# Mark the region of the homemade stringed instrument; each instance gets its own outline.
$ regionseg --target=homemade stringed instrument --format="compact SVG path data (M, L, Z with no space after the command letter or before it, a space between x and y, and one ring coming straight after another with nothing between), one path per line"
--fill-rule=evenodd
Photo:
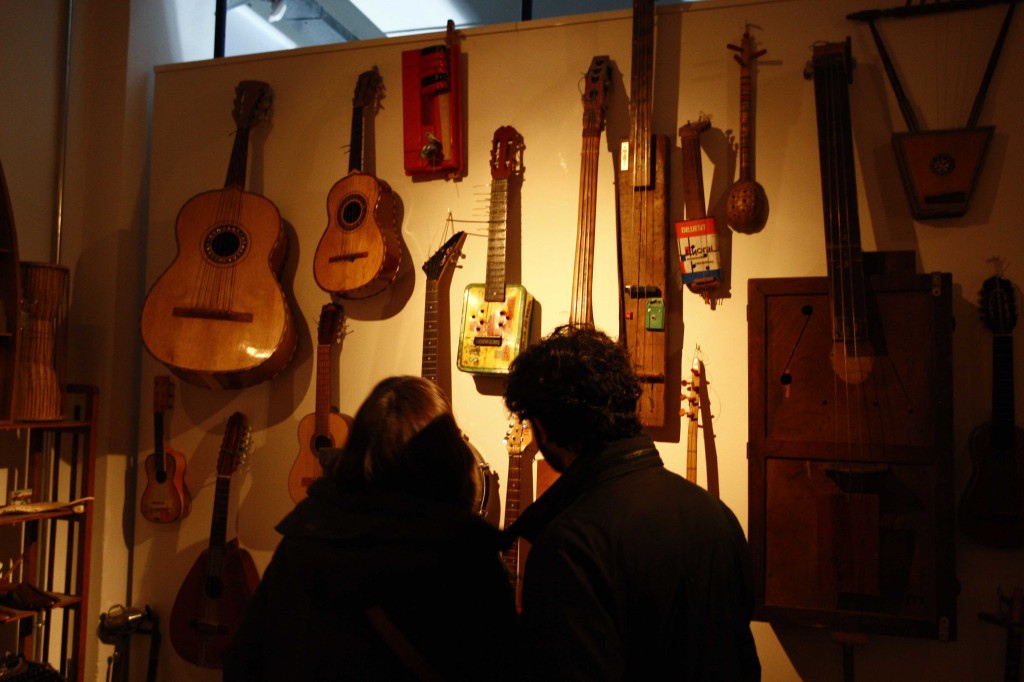
M966 535L983 545L1001 548L1018 548L1024 546L1024 430L1015 425L1013 349L1013 331L1017 320L1016 297L1013 282L996 275L985 280L980 295L981 317L993 336L992 387L992 420L976 428L969 439L972 462L972 475L961 499L959 514L960 527Z
M186 460L184 455L165 443L164 432L164 416L173 404L174 387L170 377L166 375L154 376L153 408L154 412L154 451L145 461L147 483L141 497L140 512L146 520L156 523L170 523L185 517L190 512L192 500L185 481Z
M247 550L239 546L237 537L226 543L226 530L231 477L250 447L252 434L247 419L241 412L236 412L229 418L218 458L216 486L209 545L194 562L175 599L170 618L170 634L172 643L179 656L195 665L208 668L222 668L227 648L242 620L247 603L259 583L259 576L252 558Z
M324 474L318 452L320 448L342 448L347 441L349 429L347 421L334 409L331 399L331 390L333 349L340 341L344 332L345 320L343 307L334 303L329 303L322 306L318 327L315 390L315 411L303 417L298 428L299 452L289 474L288 489L295 504L306 498L309 485Z
M490 161L492 179L488 228L487 283L469 285L465 288L461 330L456 365L463 372L486 374L507 374L512 361L529 340L533 298L523 286L506 282L506 229L510 182L520 180L523 169L522 160L523 141L521 136L512 126L501 126L494 132Z
M739 153L739 178L731 187L728 194L726 213L727 224L735 230L742 233L753 233L761 230L767 221L769 205L764 188L753 178L751 158L752 154L753 122L752 101L751 67L754 60L766 53L765 49L755 50L753 39L748 30L743 35L740 47L729 43L728 49L738 52L734 57L741 67L740 76L740 130Z
M632 64L630 108L631 127L629 139L622 144L617 179L620 272L623 289L621 301L621 335L642 386L642 393L638 402L638 414L644 426L659 427L666 423L665 383L667 359L665 305L668 249L666 211L667 137L653 134L654 0L633 0Z
M362 170L363 137L364 121L377 110L383 86L378 70L374 68L359 75L354 95L351 135L349 173L332 187L327 198L328 224L315 251L313 268L316 282L323 290L346 298L357 299L371 296L383 290L395 280L401 261L401 248L396 221L396 201L389 184Z
M699 294L708 302L714 288L718 286L721 276L717 230L714 217L706 214L700 139L700 135L710 127L710 119L702 115L697 122L689 122L679 129L682 164L683 186L686 220L675 222L675 229L678 245L682 282L692 291Z
M440 315L440 282L457 262L467 233L460 231L454 233L422 266L427 278L425 301L421 377L439 385L439 357L441 320ZM476 461L474 472L474 487L475 491L474 510L496 526L500 516L500 507L497 495L498 485L497 474L492 471L477 449L467 441Z
M268 84L258 81L241 81L237 87L233 115L237 129L224 189L197 194L182 207L177 220L177 257L148 292L142 312L141 333L148 351L181 379L200 386L214 388L240 388L254 385L278 374L293 357L297 337L279 277L288 243L277 207L267 198L244 190L250 128L266 117L272 99Z
M503 528L508 529L518 518L521 510L533 503L533 481L532 468L533 456L525 453L534 440L530 423L513 416L505 440L506 447L509 458L504 521ZM517 537L509 548L502 552L502 557L515 590L517 608L521 608L522 581L528 549L527 540Z

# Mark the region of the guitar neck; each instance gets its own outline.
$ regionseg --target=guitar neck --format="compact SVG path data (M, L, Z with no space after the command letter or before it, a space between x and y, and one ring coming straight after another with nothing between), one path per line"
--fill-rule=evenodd
M992 440L994 449L1005 452L1014 449L1015 413L1014 378L1013 365L1013 336L1009 334L995 334L993 338L992 409Z
M692 416L689 421L688 430L687 462L686 469L686 477L688 481L696 483L697 479L697 454L698 432L698 425L696 416Z
M600 129L596 135L584 133L582 142L579 214L573 277L573 283L570 313L570 325L594 327L592 300L592 273L593 267L597 197L597 171L599 163L600 145Z
M318 344L317 350L315 396L315 430L317 435L326 435L329 431L329 419L331 408L331 344Z
M353 107L352 123L350 138L350 155L349 172L362 170L362 148L363 132L365 112L364 107L357 105Z
M155 471L158 477L162 477L165 473L165 464L164 425L163 412L159 411L154 411L154 455Z
M230 473L218 473L215 488L214 502L209 543L209 549L211 556L221 554L226 543L227 514L230 496Z
M509 528L519 517L522 493L522 467L525 459L522 453L510 455L508 470L508 479L505 510L504 528ZM502 551L502 557L510 575L517 579L519 572L519 542L513 542L509 549Z
M247 161L250 130L248 126L239 126L237 129L225 181L225 188L236 187L240 189L244 189L247 171Z
M427 279L425 302L423 343L421 367L421 377L436 384L438 380L438 345L439 323L439 280Z
M507 206L509 190L509 183L507 178L494 178L492 182L490 202L488 237L487 272L485 290L485 300L489 302L501 302L505 300L506 273L506 234Z
M633 33L630 111L631 129L630 138L634 187L652 187L655 179L652 172L653 161L651 157L653 72L654 66L654 0L633 0Z

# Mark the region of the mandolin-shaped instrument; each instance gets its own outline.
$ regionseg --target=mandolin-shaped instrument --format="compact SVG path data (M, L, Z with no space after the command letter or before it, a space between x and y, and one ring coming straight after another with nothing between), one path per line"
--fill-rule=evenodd
M145 461L147 483L141 497L140 512L146 520L156 523L170 523L185 517L190 512L192 500L185 482L186 456L165 443L164 432L165 414L173 404L174 385L168 375L159 375L154 378L153 406L154 412L154 451Z
M191 198L179 212L176 229L178 252L175 259L149 290L142 310L141 331L147 350L181 379L200 386L214 388L240 388L254 385L277 375L292 359L297 339L291 314L279 278L288 244L277 207L265 197L244 190L250 128L266 117L272 96L268 84L257 81L243 81L237 86L233 114L237 129L224 189L204 192Z
M765 54L766 50L755 50L752 35L747 31L743 35L740 47L729 43L728 49L738 52L734 57L740 66L740 130L739 153L739 178L730 188L727 199L726 219L729 226L740 233L753 233L761 230L767 221L769 206L767 196L763 188L753 177L751 157L752 157L753 123L751 67L755 59Z
M353 99L349 173L332 187L327 196L328 224L315 251L313 268L316 282L324 291L351 299L367 298L384 290L396 277L401 262L401 247L396 224L396 202L390 185L362 170L364 122L377 110L383 86L379 71L375 67L359 76Z
M298 503L307 496L307 489L311 483L322 476L323 471L318 452L320 448L342 448L347 441L349 430L347 420L333 408L331 400L331 387L333 348L342 338L345 323L344 312L340 304L328 303L322 307L318 327L315 390L315 411L302 419L298 427L299 453L290 471L288 481L289 492L294 502Z
M222 668L228 645L240 626L247 603L259 583L259 576L252 558L247 550L239 546L237 537L226 543L226 530L231 477L248 450L251 440L251 431L246 416L236 411L229 419L218 459L216 486L209 545L195 561L177 594L170 616L170 635L175 651L189 663L205 668Z

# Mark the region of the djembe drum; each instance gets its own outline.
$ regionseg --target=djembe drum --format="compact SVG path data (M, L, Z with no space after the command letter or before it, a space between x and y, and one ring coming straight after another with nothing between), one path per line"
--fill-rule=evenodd
M21 344L18 363L14 411L15 419L21 421L55 421L63 418L65 390L63 373L66 355L66 328L69 269L63 266L47 263L21 262L22 289L21 324Z

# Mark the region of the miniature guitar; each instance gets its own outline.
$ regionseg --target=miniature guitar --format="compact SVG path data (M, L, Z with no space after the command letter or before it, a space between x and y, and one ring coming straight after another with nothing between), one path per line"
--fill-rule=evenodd
M509 125L496 129L493 139L490 164L492 180L488 236L487 276L485 284L469 284L465 290L461 333L458 347L457 366L461 371L485 374L507 374L512 361L528 343L533 299L522 285L506 284L506 232L507 208L510 180L521 178L523 141L518 132Z
M247 418L237 411L229 419L218 459L214 507L208 548L202 551L185 578L174 602L170 617L170 637L175 650L184 660L201 667L222 669L227 647L240 626L247 603L259 583L259 575L249 551L239 546L237 537L226 543L226 529L231 477L250 446L251 433Z
M159 375L154 378L154 451L145 461L147 483L141 497L140 512L146 520L156 523L170 523L187 516L191 509L191 498L185 482L186 461L184 454L166 445L164 434L164 416L173 404L174 385L168 375Z
M250 127L266 117L272 99L268 84L257 81L243 81L238 85L233 113L237 130L224 189L197 194L182 207L177 220L178 256L147 293L141 320L141 333L148 351L181 379L200 386L214 388L239 388L253 385L277 375L291 359L296 346L296 335L288 304L278 279L287 249L287 239L277 207L267 198L244 190Z
M365 117L376 110L383 87L378 70L374 68L360 75L354 94L351 136L349 173L332 187L327 198L328 224L314 254L314 273L317 284L326 291L345 298L358 299L377 294L391 284L397 275L401 259L401 247L396 224L396 202L391 188L387 183L362 170L363 126Z
M348 441L348 422L332 407L331 388L333 348L342 338L345 321L343 307L329 302L322 307L318 328L315 389L315 411L302 419L298 427L299 453L289 473L288 488L293 501L297 503L306 497L309 485L322 476L323 471L318 453L320 448L341 448Z
M972 475L962 497L959 512L960 525L965 534L983 545L1001 548L1018 548L1024 546L1024 431L1014 423L1015 413L1013 356L1013 332L1017 319L1015 290L1012 282L997 275L986 280L981 291L981 307L984 323L993 335L992 420L976 428L971 436Z

